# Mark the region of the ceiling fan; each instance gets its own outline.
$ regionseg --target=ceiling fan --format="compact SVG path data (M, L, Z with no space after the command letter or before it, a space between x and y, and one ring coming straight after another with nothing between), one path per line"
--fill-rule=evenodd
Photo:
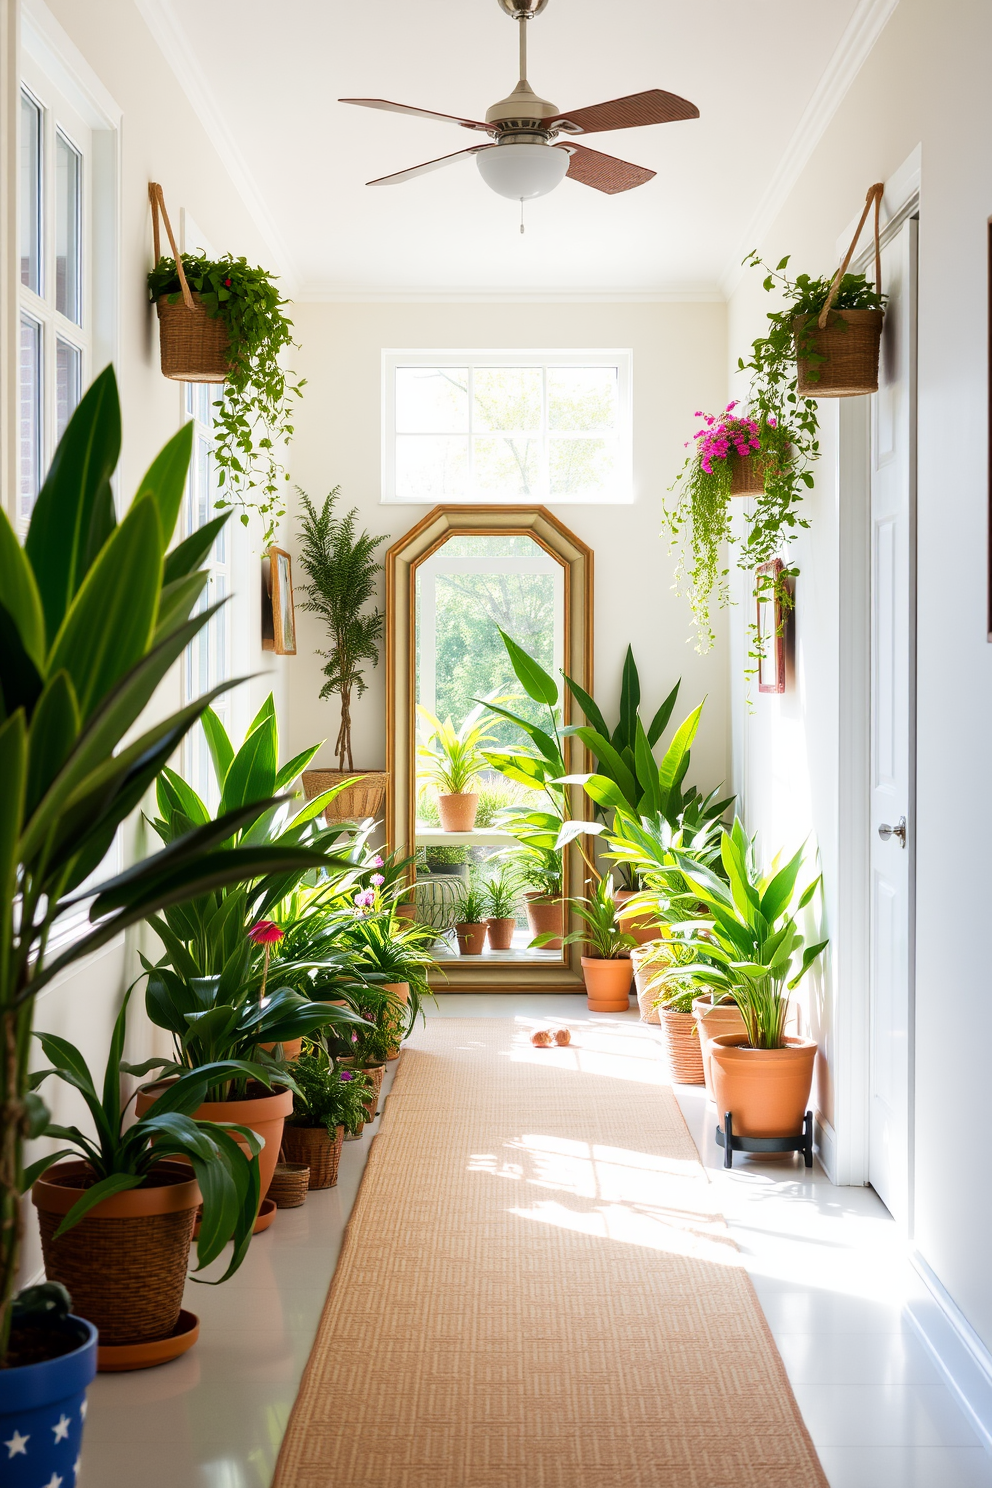
M370 185L397 184L473 155L484 180L497 194L520 201L546 195L566 177L610 195L627 191L648 181L657 173L575 143L572 136L698 118L698 107L673 93L654 89L562 114L555 105L536 96L527 80L527 22L544 10L549 0L497 0L503 10L519 24L520 77L514 92L488 109L483 122L378 99L348 98L340 102L432 119L449 120L466 129L487 134L490 140L366 183ZM555 142L561 134L569 140Z

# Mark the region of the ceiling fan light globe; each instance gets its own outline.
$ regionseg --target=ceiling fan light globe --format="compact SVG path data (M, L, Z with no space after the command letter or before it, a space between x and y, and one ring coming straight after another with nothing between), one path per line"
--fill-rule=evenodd
M510 143L481 151L475 158L484 181L497 194L516 201L533 199L548 194L556 188L567 173L570 157L567 151L539 143Z

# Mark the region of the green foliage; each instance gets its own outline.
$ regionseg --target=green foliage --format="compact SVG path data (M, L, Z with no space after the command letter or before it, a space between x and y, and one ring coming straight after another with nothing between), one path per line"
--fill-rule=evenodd
M574 898L566 901L584 923L585 928L569 933L562 938L562 944L582 943L588 946L591 957L598 959L618 959L637 944L633 935L621 930L617 921L617 905L612 878L604 877L598 881L587 898ZM536 937L531 944L538 948L559 937L553 932L546 932Z
M432 871L438 865L463 865L470 861L469 849L465 847L441 844L437 845L432 844L423 849L425 863L428 871Z
M288 1119L288 1124L303 1127L324 1126L333 1140L338 1126L344 1126L346 1133L353 1135L360 1130L366 1119L365 1104L372 1094L372 1082L362 1071L345 1069L332 1060L320 1044L308 1042L299 1056L289 1066L295 1084L293 1113Z
M277 521L286 513L282 487L289 477L275 456L276 443L288 443L293 434L292 399L299 397L305 382L285 370L279 361L283 349L292 345L292 323L284 314L288 301L280 295L270 274L228 254L217 260L182 254L182 264L190 289L200 295L207 312L223 321L230 335L231 367L221 400L215 404L215 462L218 470L219 508L240 505L242 522L247 524L250 510L257 510L266 523L264 546L272 542ZM167 294L170 304L181 303L181 287L174 258L163 257L147 277L152 302Z
M372 537L365 531L356 536L357 507L340 519L333 514L341 487L336 487L326 496L319 513L305 493L299 492L304 514L300 518L301 547L299 560L310 581L302 608L319 616L327 630L331 649L317 652L326 660L323 669L326 679L320 693L321 699L338 695L341 708L341 722L334 750L340 769L354 770L351 742L351 700L353 690L359 699L367 689L362 662L378 663L378 646L383 634L384 614L379 610L364 612L375 596L381 565L374 554L386 537Z
M432 784L442 793L470 793L478 782L480 772L486 768L487 761L481 750L481 745L493 742L492 730L480 721L485 704L479 704L467 714L459 728L455 729L449 715L443 723L420 704L417 710L426 725L422 739L417 749L418 777Z
M486 916L493 918L517 918L521 888L519 874L511 864L503 863L483 881L482 891L485 898Z
M127 1109L121 1090L122 1053L124 1048L129 990L114 1027L101 1094L80 1051L62 1038L48 1033L35 1034L52 1066L31 1075L32 1090L54 1075L79 1091L87 1105L96 1135L94 1140L75 1127L65 1127L49 1121L41 1135L70 1144L36 1161L23 1175L25 1190L53 1164L67 1157L82 1157L89 1166L94 1180L60 1223L56 1237L71 1229L101 1200L142 1185L158 1163L171 1157L188 1158L202 1194L203 1206L197 1245L198 1270L214 1261L229 1241L234 1250L221 1282L237 1271L247 1251L261 1198L257 1155L262 1145L255 1133L244 1126L195 1120L195 1112L206 1099L210 1082L237 1072L236 1066L226 1065L186 1073L169 1085L144 1114L125 1128ZM242 1138L250 1151L246 1154L236 1137Z
M458 897L453 908L456 924L475 924L484 923L488 913L488 898L484 888L475 881L469 883Z
M686 884L684 902L703 909L706 917L686 920L679 937L699 954L700 960L681 973L721 996L731 995L741 1010L751 1048L782 1048L790 994L827 946L827 940L809 946L795 918L810 902L820 881L816 878L796 897L796 884L804 859L803 847L781 868L776 861L767 873L756 867L753 844L736 818L731 831L721 832L721 859L726 881L686 853L673 849L674 867L666 872ZM794 959L801 954L798 971Z
M431 995L427 971L436 961L430 950L435 938L434 932L415 922L395 917L390 906L385 910L351 917L342 934L342 945L347 951L351 967L357 976L368 979L374 976L388 983L408 983L409 999L403 1014L403 1036L409 1033L422 1007L423 998Z
M409 1010L396 995L380 987L367 985L355 988L348 995L358 1019L349 1027L325 1031L324 1040L331 1054L337 1058L345 1057L359 1067L368 1067L384 1063L408 1031Z
M120 523L110 485L121 442L120 406L113 371L109 367L92 382L71 419L34 508L24 548L0 512L0 765L5 808L0 817L0 1046L7 1050L0 1075L0 1353L6 1350L19 1243L23 1139L38 1135L48 1119L43 1100L27 1086L34 997L51 979L149 915L271 867L271 847L231 853L218 851L245 820L240 810L193 827L168 848L92 889L82 887L106 857L115 835L205 709L230 683L143 728L138 721L159 685L216 609L193 613L207 580L201 540L169 549L181 505L191 446L191 427L180 430L153 461ZM90 930L49 956L50 931L59 914L89 902Z

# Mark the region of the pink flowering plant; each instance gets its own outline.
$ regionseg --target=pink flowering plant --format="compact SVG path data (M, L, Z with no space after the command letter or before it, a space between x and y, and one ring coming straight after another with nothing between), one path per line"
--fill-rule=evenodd
M712 611L729 603L727 554L737 541L740 567L750 569L766 559L755 556L771 542L773 552L777 542L778 525L769 509L768 490L774 490L788 470L791 457L790 441L782 431L777 415L770 409L743 410L735 399L717 416L698 411L693 415L702 422L686 445L690 453L672 489L679 494L675 504L664 509L665 524L679 551L676 581L689 600L697 632L697 650L706 651L713 645ZM732 521L731 490L735 459L757 461L765 480L766 494L757 498L753 512L747 514L744 532L738 534Z

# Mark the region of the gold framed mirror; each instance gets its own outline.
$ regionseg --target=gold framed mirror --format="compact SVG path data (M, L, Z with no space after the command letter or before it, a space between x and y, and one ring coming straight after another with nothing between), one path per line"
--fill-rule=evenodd
M386 559L387 767L390 779L385 825L390 848L416 859L411 875L413 912L439 928L437 991L505 992L522 989L567 992L582 991L581 945L531 950L534 920L522 898L515 910L518 923L505 949L459 954L446 919L470 873L474 879L515 860L514 836L499 825L500 805L513 800L512 785L494 771L480 786L487 809L471 832L447 832L433 819L431 799L417 773L418 703L443 720L449 713L457 728L477 698L520 692L498 630L505 629L559 681L562 668L590 694L593 687L593 553L543 506L475 505L438 506L389 549ZM562 853L562 897L581 893L586 872L578 844ZM569 775L591 768L585 749L570 737L564 745ZM580 786L569 787L571 818L587 818L589 803ZM560 685L559 701L565 725L572 722L570 693ZM500 734L498 747L512 747L513 724L496 722ZM572 915L565 928L578 929L579 918ZM516 742L527 742L517 729Z

